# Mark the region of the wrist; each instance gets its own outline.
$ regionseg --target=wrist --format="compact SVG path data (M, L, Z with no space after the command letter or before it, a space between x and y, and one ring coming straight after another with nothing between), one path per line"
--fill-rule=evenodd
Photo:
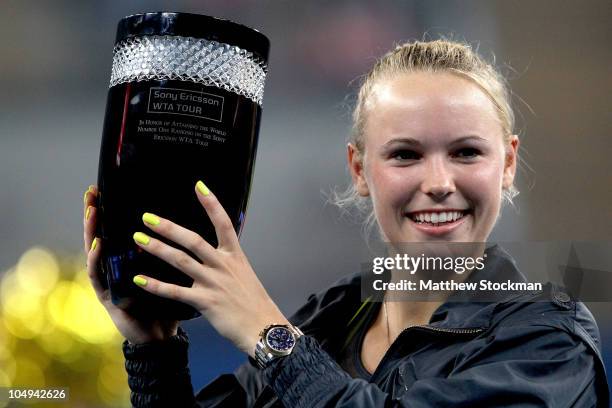
M184 343L189 341L187 333L179 326L171 332L163 335L142 337L135 339L125 339L124 344L126 346L133 348L154 347L158 345L162 346L166 344L175 343Z
M175 326L166 328L161 328L145 335L137 336L130 338L126 338L128 344L145 344L155 342L161 342L166 341L178 335L179 331L178 322Z
M304 335L298 327L290 324L272 324L263 329L260 333L259 340L254 349L254 359L260 368L265 368L273 362L284 358L290 355L297 344L298 340Z
M144 337L136 339L126 339L127 343L131 345L140 345L159 342L165 342L178 335L177 330L173 333L168 333L167 335L157 336Z
M257 345L261 338L262 331L271 325L291 325L290 321L283 315L279 315L281 316L272 317L261 320L258 324L254 325L252 329L249 330L249 337L245 344L245 351L251 358L255 358L255 349Z

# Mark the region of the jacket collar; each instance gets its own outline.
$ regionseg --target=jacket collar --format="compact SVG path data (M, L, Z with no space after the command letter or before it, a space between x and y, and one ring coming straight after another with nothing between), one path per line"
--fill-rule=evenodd
M306 334L312 334L325 344L337 336L343 337L343 329L348 329L355 322L363 321L370 313L376 313L380 307L380 303L361 300L361 273L357 273L342 279L319 295L312 295L306 306L296 313L292 319L293 323L298 325ZM472 301L465 299L457 300L455 295L451 295L446 302L439 306L433 314L430 320L429 326L446 329L467 329L478 328L485 329L490 327L496 303L500 301L507 301L517 296L510 294L502 294L499 299L492 301ZM487 257L485 262L485 266L482 270L473 272L465 282L477 282L481 280L522 282L526 282L524 275L520 272L511 256L497 244L486 248Z
M459 300L459 295L455 293L448 298L446 302L439 306L433 314L429 324L434 327L445 328L489 328L496 304L501 301L508 301L521 295L511 293L497 293L495 300L482 301L473 296L472 299L463 297ZM496 282L527 282L526 278L518 269L515 262L509 254L496 244L485 249L487 256L484 268L479 271L474 271L465 281L478 283L481 279Z
M325 336L330 335L321 332L327 332L332 327L348 327L354 322L362 320L369 313L375 313L379 308L380 304L368 304L374 302L361 300L361 274L357 273L344 278L323 293L309 298L310 307L303 309L303 316L296 315L298 324L305 333L318 334ZM450 329L486 328L490 326L496 302L511 300L514 295L510 294L503 294L494 301L483 301L464 299L458 301L454 293L443 304L438 307L431 317L429 326ZM524 275L520 272L511 256L496 244L485 249L487 256L484 269L474 272L467 278L465 282L477 282L481 280L499 281L526 282Z

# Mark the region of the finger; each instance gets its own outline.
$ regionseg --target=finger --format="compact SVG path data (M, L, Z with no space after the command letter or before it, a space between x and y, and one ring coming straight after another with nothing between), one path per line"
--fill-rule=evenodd
M193 305L194 301L194 297L191 292L191 288L164 282L155 279L144 275L136 275L133 279L134 284L135 284L148 292L168 299L174 300Z
M232 248L239 247L239 241L230 218L225 210L214 194L208 189L202 181L198 181L196 184L196 193L199 200L211 220L215 229L219 247Z
M151 213L144 213L142 217L144 224L154 231L163 236L187 249L199 258L199 260L207 264L214 266L219 264L216 258L215 248L198 234L171 221L163 218Z
M203 265L181 250L174 248L157 239L151 237L141 232L136 232L133 236L135 243L146 251L158 257L186 274L195 280L199 280L206 279L207 277L203 270Z
M92 244L95 233L97 218L97 208L93 206L88 206L85 211L83 219L84 225L84 250L87 255Z
M87 190L84 194L83 198L84 204L83 218L84 232L83 238L84 246L84 250L86 254L88 253L92 243L95 230L96 201L97 191L96 186L90 185Z
M95 205L95 201L97 194L97 187L94 185L89 185L83 196L83 204L84 210L84 212L88 205Z
M94 238L90 249L87 256L87 273L93 288L95 292L98 299L102 300L105 289L101 281L101 276L99 263L99 259L101 247L101 243L99 238Z

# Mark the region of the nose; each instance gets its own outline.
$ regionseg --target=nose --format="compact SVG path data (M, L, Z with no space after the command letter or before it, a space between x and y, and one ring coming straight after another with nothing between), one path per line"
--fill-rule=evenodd
M451 193L455 192L456 188L454 183L452 171L449 169L448 164L444 158L440 157L430 157L427 164L421 185L421 191L431 197L437 200L443 199Z

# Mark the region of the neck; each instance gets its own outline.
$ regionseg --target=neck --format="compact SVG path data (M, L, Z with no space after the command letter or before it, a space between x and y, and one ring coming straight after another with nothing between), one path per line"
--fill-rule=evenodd
M385 300L378 316L377 323L380 329L385 331L389 340L389 345L405 329L412 326L427 325L436 309L445 302L452 293L440 291L433 293L418 290L412 294L398 295L394 293L385 293ZM468 278L472 271L468 270L461 274L450 271L427 271L420 269L408 273L404 270L393 269L391 273L391 282L397 282L404 280L412 281L418 289L420 280L433 278L435 281L452 280L460 282ZM482 256L485 247L483 242L479 244L461 245L446 248L446 252L441 252L442 256L450 255L456 258L460 255L467 256L474 258ZM409 254L427 253L426 248L407 246ZM399 252L393 247L389 254L396 257Z
M430 292L418 290L412 294L406 294L386 293L383 305L379 315L379 320L382 325L386 326L386 330L389 340L389 345L406 328L413 326L428 325L436 309L445 302L452 293L451 291L442 291ZM419 273L407 276L404 272L396 274L392 272L391 282L398 282L403 279L412 281L418 288L420 279L427 279L423 273L418 279ZM454 273L443 277L439 276L434 280L439 281L441 280L452 279L459 282L463 281L470 275L471 271L459 275Z
M395 338L405 329L414 326L427 325L430 321L432 316L435 311L444 301L416 301L412 302L400 301L385 301L381 310L382 317L387 324L389 343L392 343Z

